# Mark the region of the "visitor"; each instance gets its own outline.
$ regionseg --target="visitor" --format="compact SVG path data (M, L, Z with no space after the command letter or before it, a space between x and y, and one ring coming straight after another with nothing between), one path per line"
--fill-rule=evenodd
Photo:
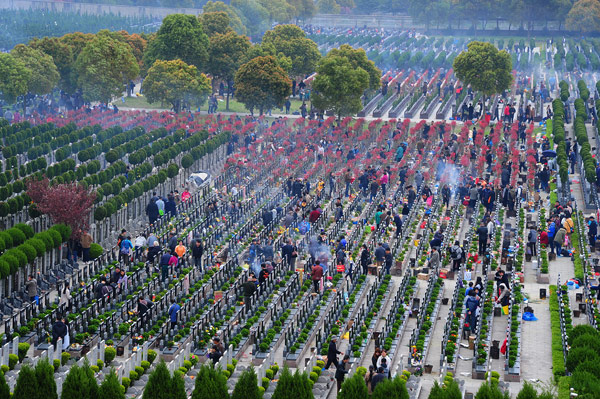
M467 298L465 302L466 312L467 312L466 317L466 321L471 332L475 333L477 326L477 309L479 306L479 300L477 299L475 290L470 290L468 294L467 293Z
M179 259L181 264L182 261L183 263L183 258L186 252L186 248L183 244L182 240L180 240L179 239L178 244L175 248L175 253Z
M64 339L68 331L66 326L64 322L63 321L61 316L57 314L55 323L52 326L52 338L51 342L54 347L54 351L55 350L57 349L57 345L58 339Z
M371 253L370 253L366 244L363 244L362 248L360 261L363 272L363 274L367 275L368 273L368 267L371 263Z
M532 256L537 256L537 246L538 236L537 231L535 228L531 228L528 235L528 248Z
M169 271L169 264L171 256L170 250L168 250L161 256L159 264L161 269L162 277L162 281L166 281L168 277Z
M69 310L71 298L70 285L68 281L65 281L62 289L60 293L59 305L59 309L62 305L66 308L63 310Z
M391 269L393 262L393 257L390 248L386 248L384 258L386 275L391 273ZM439 261L439 254L438 256L438 263Z
M93 244L93 239L91 235L90 235L88 231L84 230L81 237L80 241L82 249L82 253L83 261L86 262L90 261L90 249L92 242Z
M453 265L452 270L455 271L459 271L463 256L463 251L459 244L459 241L455 241L453 246L450 249L450 255L453 262Z
M177 325L177 315L181 307L174 298L170 307L168 311L169 316L171 325L171 329L174 329Z
M254 274L250 273L248 280L242 284L242 289L244 297L244 301L247 312L251 310L251 298L254 293L257 289L256 278Z
M488 241L488 230L483 221L480 224L480 226L477 230L478 238L478 242L479 246L478 251L479 255L483 255L485 254Z
M330 365L333 363L337 370L338 366L339 368L339 363L337 359L337 355L343 353L339 351L338 352L336 344L337 338L337 337L333 336L330 341L328 348L327 357L327 362L325 366L322 370L323 371L329 369Z
M153 245L149 247L147 255L147 261L151 263L153 263L156 258L160 252L160 246L158 241L155 241Z
M374 375L371 380L371 388L372 392L376 392L375 391L377 384L386 379L386 375L384 373L384 369L380 366L377 371L379 371Z
M591 248L594 249L595 247L597 232L597 228L598 226L593 215L590 215L588 222L587 221L588 227L588 233L589 243Z
M378 360L381 355L381 349L378 347L376 347L373 356L372 354L372 359L371 359L374 370L377 370L377 366Z
M134 243L134 248L136 251L147 246L148 244L148 239L147 241L146 236L144 233L141 233L135 238Z
M337 382L337 391L339 394L339 390L340 391L345 378L345 376L348 372L346 369L346 364L348 363L349 359L349 355L345 355L342 362L337 365L336 368L335 378Z
M124 263L127 267L129 265L130 261L132 255L133 245L131 241L131 238L132 237L128 236L121 242L119 254L120 261Z
M370 394L372 394L372 389L371 385L372 379L375 374L375 371L376 369L373 365L369 365L369 371L365 374L365 378L364 379L367 386L368 392Z
M440 255L437 247L432 247L431 249L431 253L429 261L429 267L435 271L437 271L440 264Z
M312 268L311 273L311 278L313 282L314 289L315 291L313 295L319 294L320 290L320 286L321 280L323 276L324 271L322 265L321 267L320 262L321 261L317 260L316 261Z
M200 239L199 238L195 240L194 239L194 244L192 246L192 256L194 263L195 267L200 268L198 269L202 270L202 257L204 252L204 248L202 243Z
M28 280L25 284L25 287L28 295L30 299L30 302L35 302L37 306L38 304L39 306L38 288L37 281L31 274L28 276Z
M128 283L128 277L124 269L122 269L120 273L120 277L117 283L118 287L120 288L121 292L125 292L127 291Z
M383 247L383 243L379 242L374 252L375 260L377 266L382 266L385 259L385 248Z
M155 200L151 199L146 208L146 213L149 219L149 223L152 225L156 222L159 216L159 210Z
M559 230L556 233L553 240L554 246L556 253L557 256L562 256L562 246L565 242L566 232L565 228L562 225Z

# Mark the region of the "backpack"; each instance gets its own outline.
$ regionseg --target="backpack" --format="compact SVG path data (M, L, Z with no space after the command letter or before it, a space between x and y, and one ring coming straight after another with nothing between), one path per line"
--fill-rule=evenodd
M462 257L462 249L458 246L453 246L451 249L451 255L452 259L457 260L461 259Z

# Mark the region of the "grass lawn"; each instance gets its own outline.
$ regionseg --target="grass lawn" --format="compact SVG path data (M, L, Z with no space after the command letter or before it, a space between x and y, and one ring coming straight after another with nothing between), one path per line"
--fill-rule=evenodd
M125 97L125 104L120 99L112 102L120 108L151 109L171 109L171 104L162 104L158 102L152 104L148 103L145 97L142 96L138 97ZM233 99L230 99L229 106L229 112L233 112L243 114L249 113L244 104ZM302 102L297 99L292 99L291 104L290 112L299 111ZM218 112L226 112L226 100L219 100ZM208 107L206 103L199 108L203 111L206 111ZM273 113L281 113L280 109L273 109ZM310 110L310 102L307 102L307 109Z
M141 96L139 97L125 97L125 103L123 103L121 99L119 99L112 102L117 105L118 108L125 108L148 109L169 109L171 108L170 104L164 104L164 107L160 102L152 103L153 104L148 103L145 97Z

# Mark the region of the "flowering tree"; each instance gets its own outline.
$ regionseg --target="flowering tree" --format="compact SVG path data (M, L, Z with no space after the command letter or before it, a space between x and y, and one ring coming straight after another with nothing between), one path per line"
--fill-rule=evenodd
M89 217L96 195L96 194L76 183L71 183L57 184L51 186L48 177L41 180L30 180L27 184L27 193L36 206L38 211L49 216L54 223L62 223L71 227L72 231L72 238L78 238L81 232L89 227Z

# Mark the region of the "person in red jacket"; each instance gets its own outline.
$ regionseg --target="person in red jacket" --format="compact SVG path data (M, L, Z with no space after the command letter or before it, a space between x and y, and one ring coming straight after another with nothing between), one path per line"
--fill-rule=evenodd
M309 221L311 224L316 222L320 216L321 214L321 212L319 211L317 206L314 206L312 211L310 213L309 217Z
M320 280L322 279L323 275L324 272L319 260L317 260L311 271L311 277L313 281L315 292L315 294L318 294L320 290L319 289Z
M539 229L539 240L542 247L545 248L547 247L549 243L549 239L548 234L547 232L541 229Z

